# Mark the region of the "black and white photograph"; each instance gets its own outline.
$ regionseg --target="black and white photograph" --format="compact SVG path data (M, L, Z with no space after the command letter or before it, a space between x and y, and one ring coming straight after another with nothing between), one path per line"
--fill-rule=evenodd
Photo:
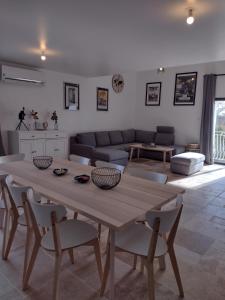
M176 74L175 86L174 99L174 105L194 105L195 103L195 99L197 80L197 72L191 72L189 73L180 73Z
M151 83L146 83L146 94L145 105L148 106L158 106L160 105L161 91L161 82L153 82Z
M79 110L79 84L67 83L66 81L64 84L64 97L65 109L72 110Z
M100 111L108 111L108 94L109 90L105 88L102 88L98 87L97 90L97 110Z

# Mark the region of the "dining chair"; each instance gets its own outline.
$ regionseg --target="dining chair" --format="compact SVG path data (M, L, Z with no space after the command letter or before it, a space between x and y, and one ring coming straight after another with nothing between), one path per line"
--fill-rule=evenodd
M127 168L127 173L132 176L140 177L141 178L146 179L160 183L165 184L167 183L168 178L169 177L165 174L154 172L149 171L139 168L138 168L131 167Z
M69 160L72 161L76 162L83 165L90 165L90 159L86 157L79 156L79 155L72 154L69 156Z
M37 203L34 198L34 194L31 188L28 192L23 194L23 203L25 215L28 227L33 232L34 238L34 244L31 252L28 249L27 253L31 253L24 279L23 286L24 291L28 287L28 283L32 272L39 249L42 248L48 251L55 253L54 284L53 285L53 300L59 300L59 274L62 256L65 251L69 251L71 258L71 262L74 263L73 256L73 249L82 246L89 246L94 247L95 254L100 280L102 279L102 270L101 257L98 237L97 234L97 230L91 225L83 221L75 220L64 220L60 222L62 206L53 204L52 205ZM50 229L43 234L42 234L39 227L46 227ZM27 249L31 247L30 246L25 248Z
M14 155L0 156L0 164L4 163L13 162L17 161L24 160L25 156L24 154L12 154ZM5 214L5 206L2 195L2 190L0 193L0 229L4 228L3 227L4 220ZM0 174L3 176L2 179L4 176L4 174ZM1 171L1 167L0 169Z
M184 292L174 249L174 242L177 231L182 210L184 204L180 204L173 209L165 211L150 211L147 213L146 218L148 225L134 223L122 230L116 232L115 241L115 251L120 252L127 252L141 257L147 272L148 294L148 300L155 300L154 267L154 259L161 257L168 253L171 261L179 291L180 297L184 297ZM101 297L104 293L110 268L110 247L107 247L107 254L101 289ZM164 237L168 235L168 238Z
M124 172L125 168L125 166L120 165L116 164L103 161L96 161L95 164L96 167L101 167L99 168L103 167L114 168L118 170L122 173Z

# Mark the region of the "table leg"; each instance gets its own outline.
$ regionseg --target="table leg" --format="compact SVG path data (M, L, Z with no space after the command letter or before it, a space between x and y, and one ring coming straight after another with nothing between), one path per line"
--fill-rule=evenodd
M110 300L114 300L115 292L114 282L115 264L115 231L114 229L110 229L110 277Z
M140 148L137 149L138 153L137 151L137 157L139 161L140 158Z
M163 161L165 167L166 164L166 151L164 151L163 154Z
M134 148L131 148L130 153L130 160L129 158L130 162L132 160Z

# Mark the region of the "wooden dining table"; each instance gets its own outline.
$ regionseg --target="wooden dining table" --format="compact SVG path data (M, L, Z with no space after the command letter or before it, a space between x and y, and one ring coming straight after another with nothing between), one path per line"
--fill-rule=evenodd
M91 182L84 184L80 184L74 181L74 176L84 174L91 175L92 167L79 164L71 161L60 159L54 159L53 164L47 170L40 170L35 167L32 162L26 161L12 162L0 165L0 172L13 175L14 181L20 185L29 186L50 200L63 205L108 227L110 234L109 240L110 242L110 300L114 299L114 278L115 268L114 264L115 250L115 232L121 229L143 216L150 210L155 209L159 209L178 195L184 193L184 189L178 187L157 183L147 180L123 174L121 178L121 182L114 188L110 190L101 190ZM68 168L67 175L60 177L55 176L52 170L56 168Z

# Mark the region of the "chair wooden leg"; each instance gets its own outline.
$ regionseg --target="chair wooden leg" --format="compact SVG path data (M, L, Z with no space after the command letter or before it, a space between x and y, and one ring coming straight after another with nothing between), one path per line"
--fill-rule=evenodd
M102 297L105 291L106 286L109 273L110 265L110 250L108 246L108 250L107 252L105 265L103 275L102 283L100 291L100 296Z
M54 276L53 293L53 300L59 300L59 276L61 264L62 256L62 254L58 255L56 255L55 258L55 263Z
M18 223L17 219L13 219L12 225L9 233L9 237L7 243L6 248L3 259L6 260L8 259L8 256L13 242L15 234L17 229Z
M10 215L8 211L6 211L4 221L4 229L3 236L2 251L2 259L4 259L5 255L7 240L8 242L9 231L10 219Z
M137 255L134 255L133 262L133 270L136 270L137 262Z
M3 227L4 221L5 212L5 209L0 209L0 229L4 228Z
M98 237L100 241L101 235L101 224L99 222L98 227Z
M72 248L68 250L69 255L71 263L72 264L74 264L74 258L73 249Z
M27 270L29 260L30 248L31 241L32 235L32 230L29 228L27 228L26 240L25 249L24 263L23 272L23 286L24 284L25 278Z
M170 257L171 262L174 272L175 276L179 291L180 295L180 297L184 297L184 293L181 279L178 266L176 258L175 252L173 247L171 247L168 252Z
M144 273L144 259L145 258L141 257L141 273Z
M158 258L160 270L164 271L166 269L165 256L163 256L165 255L161 256Z
M101 258L101 254L98 240L97 240L94 246L95 255L97 264L98 271L100 279L101 282L102 280L103 274L102 265Z
M155 300L155 289L154 276L154 272L153 261L151 264L147 266L147 270L148 290L148 299L151 300Z
M24 274L23 290L27 289L28 283L32 272L37 255L39 250L40 244L40 243L36 241L33 247L33 248L30 259L26 272L25 276Z
M73 218L76 219L78 218L78 212L74 212L74 214Z

